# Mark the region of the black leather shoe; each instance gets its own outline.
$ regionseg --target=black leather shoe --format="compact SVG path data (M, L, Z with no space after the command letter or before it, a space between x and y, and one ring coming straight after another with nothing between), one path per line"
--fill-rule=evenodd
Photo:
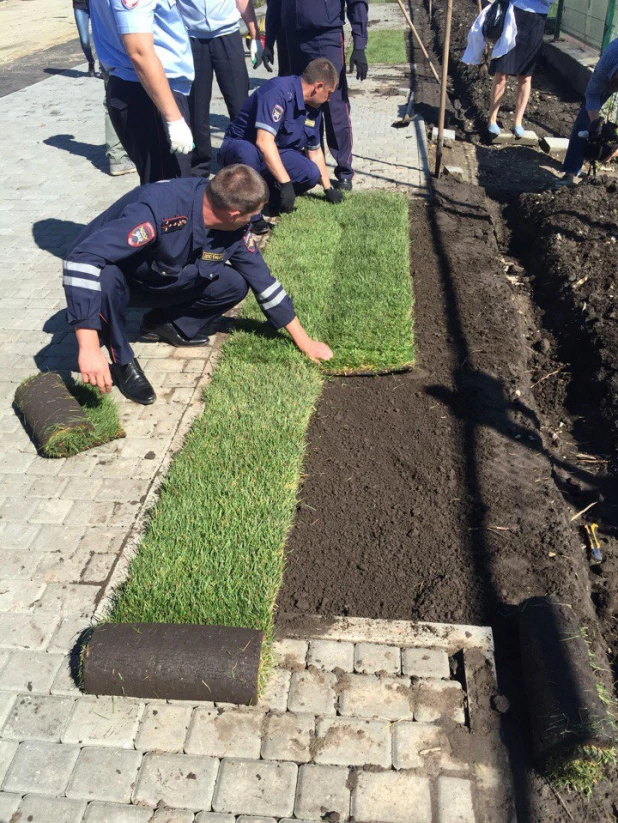
M136 358L125 365L112 364L110 368L114 383L122 394L132 401L144 405L148 405L153 403L156 399L156 395L151 385L145 376Z
M333 184L335 188L341 191L348 191L346 192L352 191L353 187L352 179L344 179L342 180L338 180Z
M171 321L156 325L150 325L147 314L142 320L140 336L144 340L154 342L162 341L176 347L187 347L208 345L210 339L208 335L201 332L192 338L188 338L183 335Z
M273 225L262 218L257 220L250 223L250 230L252 234L260 236L265 234L272 230Z

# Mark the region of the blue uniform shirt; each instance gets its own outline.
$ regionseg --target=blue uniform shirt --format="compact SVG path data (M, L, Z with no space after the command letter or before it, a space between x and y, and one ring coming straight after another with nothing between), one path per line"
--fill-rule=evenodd
M351 26L354 48L364 49L367 43L368 21L368 0L268 0L266 22L266 44L272 48L280 31L294 31L297 35L310 36L325 31L342 29L345 22L345 10Z
M129 282L149 291L167 290L171 293L179 279L193 278L197 286L203 279L212 280L219 276L228 262L245 280L254 293L260 307L275 328L287 325L296 317L292 302L279 281L272 276L246 226L232 232L208 229L204 226L202 209L205 188L209 183L201 178L182 178L141 186L128 193L88 225L78 236L63 262L63 283L68 306L67 317L69 324L76 328L101 329L101 269L110 264L118 266Z
M243 139L255 144L257 129L266 130L274 136L277 147L281 149L314 150L320 148L320 135L321 111L310 107L304 102L302 89L301 78L296 76L272 78L255 90L243 105L237 117L227 128L225 136L239 139Z
M239 30L239 22L241 16L237 8L235 0L178 0L178 7L190 37L209 39L230 34Z
M162 64L171 89L188 96L194 76L193 59L188 35L174 0L90 0L90 13L95 47L101 63L111 74L125 80L139 82L135 69L123 46L121 35L135 33L152 33L154 37L154 49Z
M593 111L600 110L604 101L609 93L609 82L618 71L618 37L608 44L597 63L597 64L585 90L585 103L587 111Z

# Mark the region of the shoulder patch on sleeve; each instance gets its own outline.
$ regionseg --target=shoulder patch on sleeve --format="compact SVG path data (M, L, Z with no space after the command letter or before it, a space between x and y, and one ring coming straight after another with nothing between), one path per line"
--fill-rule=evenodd
M271 115L274 122L279 122L284 111L284 109L281 105L277 104L273 108Z
M255 240L250 230L244 235L244 241L245 245L249 252L254 253L256 252L257 248Z
M155 238L156 234L154 227L150 222L143 222L134 227L129 233L127 239L128 244L133 247L140 247L148 243Z
M168 233L179 230L185 227L188 221L187 216L179 215L163 219L161 226L161 233Z
M128 10L133 10L138 5L139 1L140 0L122 0L122 3L124 7Z

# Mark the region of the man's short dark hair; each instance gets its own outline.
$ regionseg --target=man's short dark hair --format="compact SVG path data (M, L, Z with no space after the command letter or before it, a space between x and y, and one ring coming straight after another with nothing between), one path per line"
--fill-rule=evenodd
M268 186L260 174L245 164L232 164L220 170L212 179L206 189L211 205L218 209L233 211L239 211L242 215L257 210L267 202L269 198Z
M336 88L339 82L339 74L334 64L326 58L318 58L311 61L305 69L302 75L302 79L308 84L312 85L322 81L327 88Z

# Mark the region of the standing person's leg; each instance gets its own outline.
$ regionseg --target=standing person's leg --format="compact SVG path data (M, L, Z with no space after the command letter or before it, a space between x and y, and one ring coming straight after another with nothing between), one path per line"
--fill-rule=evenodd
M90 73L94 73L94 59L90 42L89 29L89 13L84 9L74 8L74 13L75 21L77 26L80 44L88 63Z
M531 91L531 83L532 79L531 74L527 76L519 76L517 79L517 85L514 118L514 128L521 127L523 118L529 99Z
M135 165L128 156L115 130L110 117L107 105L106 94L104 96L106 155L109 161L110 175L117 176L129 173L135 172ZM109 74L101 64L101 73L104 81L105 93L109 82Z
M236 32L216 38L212 41L211 56L213 69L227 108L230 120L234 120L238 114L249 93L249 79L240 32Z
M189 97L190 119L195 148L191 156L191 175L208 178L210 174L210 169L212 157L212 150L210 132L210 106L212 93L213 71L211 55L211 49L212 39L190 38L195 70L195 77Z
M492 126L497 127L497 119L500 106L506 89L507 75L500 72L496 71L494 75L490 93L490 101L488 123L490 127L490 132Z
M578 176L581 172L584 160L583 153L586 142L586 139L578 136L580 131L587 131L590 125L590 120L587 110L585 100L577 116L571 131L567 150L562 167L563 172L568 176ZM609 95L604 95L601 99L603 106Z

